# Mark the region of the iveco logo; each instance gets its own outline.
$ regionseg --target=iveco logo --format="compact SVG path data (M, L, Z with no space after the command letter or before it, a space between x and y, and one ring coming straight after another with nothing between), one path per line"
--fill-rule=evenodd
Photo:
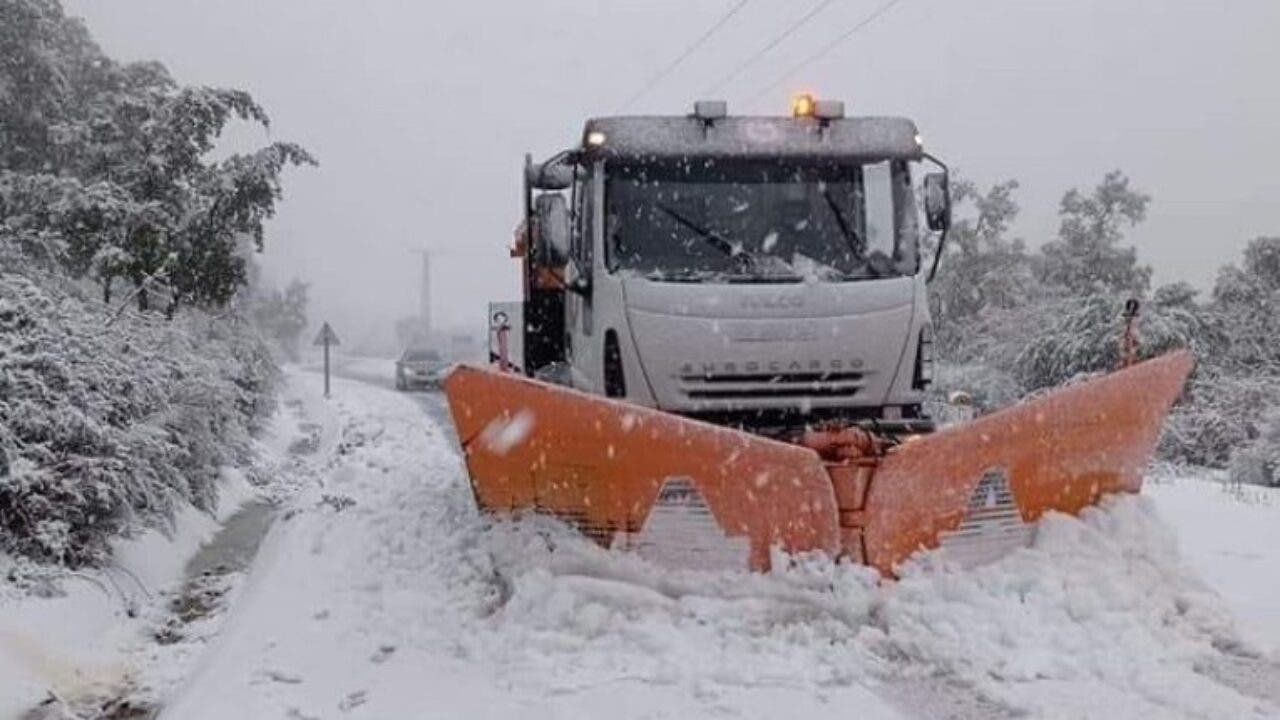
M743 308L759 310L766 309L797 309L805 306L805 298L801 295L777 295L769 296L744 297L741 302Z
M793 323L763 325L757 321L737 326L733 326L729 328L726 334L730 341L734 343L740 343L811 342L819 339L819 333L815 327Z

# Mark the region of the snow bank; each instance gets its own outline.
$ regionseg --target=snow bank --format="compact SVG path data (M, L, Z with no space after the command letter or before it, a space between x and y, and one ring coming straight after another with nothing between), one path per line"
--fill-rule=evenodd
M1241 633L1271 656L1280 659L1280 489L1245 486L1223 481L1221 474L1194 477L1183 475L1167 475L1147 484L1144 493L1152 498L1161 517L1178 530L1180 550L1197 574L1229 603L1238 620Z
M968 573L930 567L929 558L922 559L885 595L876 630L880 637L870 644L880 656L906 668L911 675L946 674L961 678L1015 708L1041 716L1247 716L1258 703L1202 674L1197 666L1224 653L1246 653L1226 605L1190 572L1179 556L1174 533L1160 521L1149 498L1121 496L1085 513L1078 519L1055 514L1040 521L1034 547Z
M24 717L46 698L56 696L69 714L85 704L97 707L109 699L143 692L139 707L144 707L182 678L206 636L217 630L216 623L182 628L193 640L189 646L155 644L156 635L171 618L194 559L242 507L261 500L264 493L283 494L294 477L290 464L299 460L295 452L303 443L325 458L336 452L336 428L313 397L295 397L294 388L286 388L285 411L274 414L253 449L254 461L244 468L222 467L218 509L205 512L186 502L175 502L173 522L163 529L144 530L132 538L111 540L111 560L101 567L73 571L0 555L0 575L10 582L0 582L0 719ZM268 476L266 486L250 483L248 474Z
M1117 498L1077 519L1056 514L1042 521L1033 547L974 571L947 568L933 555L914 561L899 582L880 585L865 569L835 566L813 557L772 576L670 574L628 557L617 557L550 529L510 528L489 531L499 573L509 577L509 599L473 638L477 653L501 663L504 675L563 689L606 682L620 675L689 688L781 685L816 693L860 685L891 694L928 687L966 699L984 698L1010 712L1029 712L1037 716L1102 717L1156 713L1165 716L1247 716L1261 705L1202 671L1220 657L1255 657L1236 632L1227 606L1181 561L1173 532L1159 519L1149 498ZM897 704L918 713L920 697L900 697Z

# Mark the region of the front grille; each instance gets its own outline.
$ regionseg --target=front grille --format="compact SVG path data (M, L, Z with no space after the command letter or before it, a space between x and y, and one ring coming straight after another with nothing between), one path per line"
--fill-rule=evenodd
M827 373L813 372L811 373L774 373L752 374L699 374L682 376L681 380L685 382L726 383L738 383L749 382L791 384L804 383L852 382L861 382L864 377L862 373L844 372L835 372Z
M826 398L851 398L857 395L865 385L863 373L841 372L824 373L709 374L685 375L680 377L680 390L688 399L725 401L740 400Z

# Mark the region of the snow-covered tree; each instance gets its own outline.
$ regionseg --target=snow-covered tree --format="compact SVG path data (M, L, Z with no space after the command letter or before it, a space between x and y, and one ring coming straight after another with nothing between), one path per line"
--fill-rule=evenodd
M1012 195L1018 187L1017 181L1009 180L990 187L984 194L971 181L958 181L953 186L953 198L958 210L957 217L950 232L940 271L931 289L932 308L941 352L952 357L958 356L972 325L981 315L1025 305L1037 292L1030 256L1021 240L1006 237L1019 209Z
M1107 174L1099 185L1087 194L1075 189L1068 191L1061 201L1059 238L1044 245L1039 277L1044 283L1066 289L1070 294L1081 296L1100 294L1119 296L1143 296L1150 285L1151 268L1139 264L1135 248L1120 246L1125 229L1144 221L1150 197L1132 188L1128 178L1118 170Z
M308 324L309 285L295 278L284 290L274 289L260 292L252 303L252 314L255 322L265 335L276 343L289 359L296 361L300 355L300 347L304 332Z
M1219 412L1231 426L1234 441L1218 457L1229 453L1231 476L1239 482L1280 485L1280 404L1280 245L1280 237L1259 237L1248 243L1240 266L1228 265L1221 270L1214 287L1212 307L1226 328L1225 339L1214 354L1205 358L1220 374L1252 389L1251 397L1222 404Z
M1228 360L1255 371L1280 374L1280 314L1280 237L1258 237L1246 247L1242 268L1231 264L1220 271L1213 292L1213 303L1229 328L1229 342L1222 348Z
M144 527L164 527L176 502L207 509L215 502L222 466L245 459L249 438L271 409L276 368L258 334L235 312L208 313L198 308L175 316L180 305L222 306L246 280L245 242L261 249L264 223L280 196L280 177L285 167L313 162L303 149L285 142L217 161L210 156L224 127L235 121L267 125L267 114L244 91L181 87L159 63L118 64L103 54L80 22L66 16L57 0L0 0L0 553L71 564L98 562L108 554L110 538ZM106 305L86 293L84 277L95 279L110 302L113 284L133 286L132 294L143 307L164 305L173 320L124 313L124 300Z
M274 143L258 151L216 162L208 159L226 125L236 120L269 126L268 114L246 92L230 89L179 86L160 63L119 64L102 53L79 21L66 16L57 0L0 0L0 225L14 234L10 240L78 275L90 275L100 282L109 300L113 283L120 279L134 286L140 307L149 307L152 286L164 288L170 314L182 303L216 306L225 304L246 279L244 261L235 251L240 236L252 236L261 250L264 221L271 216L281 195L280 175L287 166L315 163L305 150L291 143Z

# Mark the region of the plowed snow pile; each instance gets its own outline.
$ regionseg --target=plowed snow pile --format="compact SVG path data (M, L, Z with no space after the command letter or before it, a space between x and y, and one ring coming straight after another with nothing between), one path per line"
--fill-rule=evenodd
M850 684L868 685L910 710L920 698L907 697L917 679L922 692L979 696L993 709L1062 717L1165 715L1209 717L1261 715L1277 710L1212 678L1214 667L1257 655L1236 635L1228 609L1180 562L1175 539L1145 498L1119 498L1079 519L1056 515L1041 522L1034 546L989 566L967 571L937 566L928 557L915 564L900 582L881 586L865 571L813 560L773 577L729 575L671 575L564 537L554 536L555 552L547 552L524 531L492 531L501 575L512 577L511 597L474 640L512 672L540 672L567 686L607 682L619 673L694 687L774 685L817 692Z
M202 669L165 718L265 717L572 717L606 713L611 717L857 717L1030 715L1052 717L1269 717L1280 713L1268 685L1240 677L1280 678L1238 635L1226 605L1181 562L1174 537L1145 498L1121 498L1078 519L1054 516L1041 523L1034 547L977 570L959 571L925 557L898 583L881 585L870 571L803 557L773 575L674 573L600 549L552 521L489 524L477 515L448 431L426 424L421 408L405 397L354 383L337 383L335 403L347 427L331 470L272 533L219 642Z

